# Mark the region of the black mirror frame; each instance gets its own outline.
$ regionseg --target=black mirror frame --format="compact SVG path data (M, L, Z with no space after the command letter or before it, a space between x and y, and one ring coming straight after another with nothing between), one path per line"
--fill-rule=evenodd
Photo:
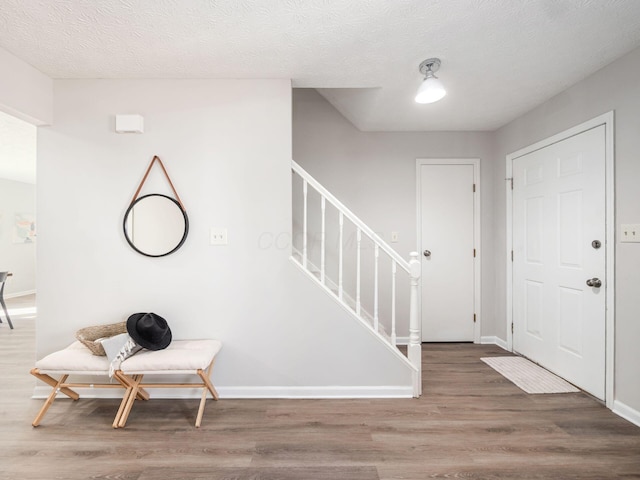
M145 256L154 258L163 257L171 254L178 250L184 243L189 231L189 222L187 214L178 201L173 198L163 194L151 193L138 198L130 204L124 216L123 225L123 232L128 244L138 253ZM136 247L131 240L127 232L127 219L132 209L137 203L146 198L152 196L158 196L166 198L172 201L180 210L183 216L185 224L184 233L179 243L173 249L166 253L155 255L143 252Z

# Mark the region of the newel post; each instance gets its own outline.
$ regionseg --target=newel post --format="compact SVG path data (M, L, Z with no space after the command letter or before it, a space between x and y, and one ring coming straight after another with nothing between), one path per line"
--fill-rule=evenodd
M417 372L413 376L413 385L414 397L419 397L422 392L422 380L421 363L422 359L421 352L421 321L419 309L419 281L421 274L421 265L418 252L410 252L411 258L409 262L410 268L410 302L408 360L417 368Z

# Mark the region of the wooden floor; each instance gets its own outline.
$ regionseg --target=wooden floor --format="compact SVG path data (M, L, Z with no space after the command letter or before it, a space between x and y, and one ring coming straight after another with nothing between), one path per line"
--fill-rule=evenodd
M300 480L311 479L352 480L453 478L474 479L640 479L640 429L610 412L585 394L527 395L479 360L481 356L506 355L499 347L464 344L424 345L424 395L419 399L393 400L224 400L207 403L202 429L193 428L198 400L155 400L137 403L125 429L110 428L119 401L113 400L56 400L40 428L31 428L31 422L43 401L30 398L36 381L27 373L34 363L34 320L16 317L15 331L0 323L0 360L2 388L0 398L0 479L63 479Z

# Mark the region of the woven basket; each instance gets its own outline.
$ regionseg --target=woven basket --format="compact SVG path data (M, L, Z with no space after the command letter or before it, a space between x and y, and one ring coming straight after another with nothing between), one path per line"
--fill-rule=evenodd
M119 322L119 323L86 327L77 331L75 335L78 340L88 348L94 355L101 356L107 356L101 343L96 340L106 338L127 332L126 326L126 322Z

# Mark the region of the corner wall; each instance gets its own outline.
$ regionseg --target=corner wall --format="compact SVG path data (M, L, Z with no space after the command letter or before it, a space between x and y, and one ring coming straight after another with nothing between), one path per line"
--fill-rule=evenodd
M411 393L411 371L296 268L289 259L290 250L262 240L282 233L291 235L291 88L288 80L58 80L54 82L55 125L40 128L38 140L38 296L37 351L38 358L70 343L76 330L84 326L123 321L133 312L154 311L167 319L176 338L220 338L224 345L212 377L222 396L303 396L375 394L386 390ZM148 258L135 253L127 244L122 232L122 217L152 157L157 154L163 160L188 213L191 227L185 245L174 254L163 258ZM144 116L145 134L114 134L114 114L135 112ZM209 246L209 227L228 227L229 246ZM169 190L161 176L151 180L162 194ZM146 185L142 193L149 193L151 185Z

